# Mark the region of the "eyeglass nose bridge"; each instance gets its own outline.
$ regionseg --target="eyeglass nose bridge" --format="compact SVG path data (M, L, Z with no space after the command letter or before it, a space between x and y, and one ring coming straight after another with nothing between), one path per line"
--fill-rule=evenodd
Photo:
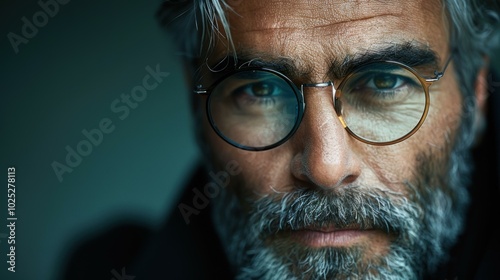
M302 91L304 87L323 87L334 86L333 82L329 81L325 82L317 83L306 83L301 85L301 86Z
M301 92L303 101L302 104L303 104L302 109L305 110L306 104L304 94L304 88L310 87L313 88L323 88L330 87L330 85L332 89L331 96L331 101L332 99L334 109L337 114L339 120L342 125L347 131L349 134L353 135L353 134L347 126L345 121L343 117L340 112L341 112L341 108L342 104L339 99L338 101L336 95L336 90L332 81L326 81L328 82L314 83L305 83L301 85ZM354 136L356 138L360 138L355 135Z
M302 95L303 101L303 110L305 107L304 88L309 88L307 87L316 88L323 88L330 87L331 85L332 91L332 100L334 103L335 106L335 98L336 90L332 81L326 81L328 82L314 83L307 83L301 84L301 89L300 89L303 96Z

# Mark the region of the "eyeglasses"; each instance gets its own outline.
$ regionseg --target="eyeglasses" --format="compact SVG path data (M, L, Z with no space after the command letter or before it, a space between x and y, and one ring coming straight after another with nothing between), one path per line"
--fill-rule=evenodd
M332 96L335 111L342 125L351 136L362 142L373 145L388 145L400 142L410 137L421 127L428 113L430 101L429 92L430 85L442 77L452 57L451 54L442 71L435 71L433 78L424 78L415 69L399 62L391 61L371 62L356 68L342 79L335 90L333 82L300 85L300 89L287 77L281 73L271 69L250 67L237 70L219 79L208 88L204 89L200 86L194 92L208 97L206 101L206 110L208 119L215 132L228 143L238 148L253 151L267 150L278 146L287 141L299 127L306 108L303 93L305 87L332 87Z

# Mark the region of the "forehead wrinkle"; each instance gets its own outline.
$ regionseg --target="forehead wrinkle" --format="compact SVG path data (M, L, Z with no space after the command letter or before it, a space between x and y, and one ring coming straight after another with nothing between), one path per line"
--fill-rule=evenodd
M282 1L270 0L262 1L244 0L235 5L235 13L230 13L230 21L231 31L235 40L236 54L243 50L248 50L249 54L256 54L248 60L256 58L265 58L261 53L253 52L259 50L268 54L273 58L284 55L290 55L294 62L293 67L287 67L295 71L285 71L293 74L290 78L299 78L308 82L326 81L343 75L344 71L328 72L333 60L337 61L336 65L348 65L350 61L364 52L375 50L381 45L404 40L403 32L395 33L385 28L382 23L391 22L393 26L415 26L414 22L406 21L405 18L410 8L430 10L430 6L437 7L429 1L400 1L396 0L348 1L327 1L323 2L313 1ZM417 40L428 44L427 38L416 32L416 36L408 36L407 40ZM365 37L354 31L359 30L370 31L373 26L375 33L368 33ZM218 47L219 52L215 57L220 57L228 54L227 50ZM378 42L369 35L380 33ZM317 61L318 55L322 61Z
M302 3L296 2L291 5L289 1L275 1L271 0L263 1L253 1L245 0L245 5L239 4L234 6L235 13L229 14L231 20L239 21L246 20L253 23L246 26L248 31L262 31L280 29L280 30L301 29L305 29L317 27L328 27L337 24L342 24L365 20L382 16L398 16L403 14L408 5L415 5L414 1L403 2L396 0L378 0L368 1L364 0L348 1L330 1L326 2L305 1ZM391 5L391 2L398 2L398 5Z
M257 32L269 32L270 34L274 33L279 30L279 32L290 32L302 30L312 30L325 28L328 29L332 29L332 31L339 31L334 29L340 28L340 25L351 24L361 21L365 21L373 19L381 19L385 17L397 17L397 15L390 13L385 13L383 14L375 15L361 18L353 19L349 19L344 21L324 23L325 24L309 25L305 25L294 27L279 26L275 26L252 28L239 31L237 29L233 29L239 33L239 34L243 34Z
M305 28L303 29L317 29L326 28L330 29L335 26L335 28L339 28L340 25L351 24L356 23L360 21L365 21L373 19L381 19L385 17L399 17L395 14L391 13L383 13L381 14L380 14L364 17L353 19L348 19L336 22L323 24L316 25Z

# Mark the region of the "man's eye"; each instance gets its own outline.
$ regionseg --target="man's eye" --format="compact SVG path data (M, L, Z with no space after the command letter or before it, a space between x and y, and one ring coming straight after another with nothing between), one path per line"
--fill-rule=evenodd
M244 94L250 96L254 98L261 98L272 97L278 95L282 94L281 93L279 86L278 86L271 82L262 81L260 82L249 83L245 85L240 87L234 91L234 93L239 94Z
M254 83L254 84L250 86L250 90L253 95L260 97L264 97L269 96L273 94L275 90L275 86L271 84L267 83L263 83L261 82L259 83Z
M408 83L412 83L406 77L394 74L388 73L375 73L377 74L372 74L364 78L360 79L357 83L359 84L355 86L359 89L369 90L375 92L373 93L379 92L383 92L387 91L396 90L403 87L408 86Z
M368 85L369 87L379 89L377 90L381 90L394 89L399 87L404 83L403 79L395 75L387 74L383 73L385 74L378 74L374 76L373 77L370 81Z
M345 97L348 104L365 109L374 106L379 109L382 106L392 106L395 104L400 104L409 100L415 95L425 93L418 79L411 73L405 70L406 72L400 70L396 71L373 71L361 72L354 75L344 87Z

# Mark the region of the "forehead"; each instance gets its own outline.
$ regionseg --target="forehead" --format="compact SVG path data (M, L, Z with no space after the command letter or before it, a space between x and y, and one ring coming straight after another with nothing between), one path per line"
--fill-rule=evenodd
M442 57L448 48L448 36L446 30L446 21L440 1L434 0L394 1L321 1L301 0L287 1L265 0L236 0L227 2L233 11L226 11L234 44L237 51L249 54L291 58L301 64L320 63L321 58L341 60L348 56L378 48L385 48L391 45L410 43L428 47ZM211 57L220 58L227 54L227 43L217 44L215 55ZM316 64L315 69L322 66Z
M268 19L267 16L274 18L275 23L284 23L293 24L297 26L307 26L311 23L328 24L333 23L350 22L356 19L360 20L379 15L391 15L395 16L406 15L417 10L425 12L439 11L441 5L439 0L413 0L411 1L403 0L328 0L324 1L306 0L282 1L278 0L270 0L266 1L258 0L230 0L226 2L238 14L246 13L256 19ZM264 21L260 21L265 25Z

